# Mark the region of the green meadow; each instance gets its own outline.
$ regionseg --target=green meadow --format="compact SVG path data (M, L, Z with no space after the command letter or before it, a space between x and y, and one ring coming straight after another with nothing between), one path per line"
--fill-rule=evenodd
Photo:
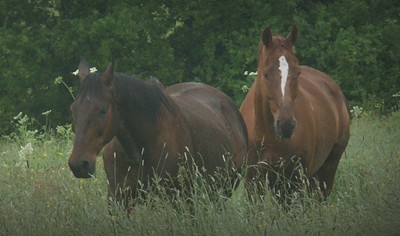
M246 199L242 184L229 200L211 201L201 186L191 195L192 204L188 204L184 197L171 200L151 192L147 192L149 200L139 203L129 215L107 198L107 183L101 158L98 158L96 175L93 179L84 180L73 177L67 163L71 149L73 135L68 126L60 127L56 130L35 131L30 129L30 119L22 116L16 117L17 132L0 140L0 235L400 235L400 111L388 117L378 117L366 114L352 121L350 142L339 166L333 191L327 201L320 203L309 197L296 198L289 207L278 204L268 191L264 202L251 203Z

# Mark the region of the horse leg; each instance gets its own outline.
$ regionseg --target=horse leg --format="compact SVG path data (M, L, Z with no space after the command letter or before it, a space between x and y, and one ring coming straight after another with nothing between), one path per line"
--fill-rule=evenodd
M247 193L248 200L255 203L256 202L264 199L264 196L266 191L269 187L270 182L267 175L268 172L266 168L262 166L258 165L256 166L251 166L247 168L245 184L245 188Z
M324 163L321 167L315 174L313 177L318 183L319 187L322 192L325 201L331 192L333 185L335 176L338 166L340 160L343 153L345 149L345 146L340 145L336 144L331 151L328 157ZM314 183L314 187L316 187L317 183Z
M256 167L252 166L250 167L248 167L246 171L245 183L245 187L247 194L248 200L254 202L255 200L256 193L255 189L256 185L256 171L257 171Z

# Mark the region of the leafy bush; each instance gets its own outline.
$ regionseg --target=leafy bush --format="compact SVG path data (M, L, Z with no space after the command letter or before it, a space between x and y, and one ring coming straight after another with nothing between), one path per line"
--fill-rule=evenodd
M232 97L239 107L245 94L240 90L249 84L242 72L256 70L258 44L262 29L269 24L276 34L286 35L292 23L298 24L300 36L295 46L301 64L312 66L330 75L340 84L351 104L372 110L379 103L379 112L387 114L396 103L392 96L400 87L400 65L398 37L400 30L398 13L400 9L396 1L390 0L375 2L360 0L353 1L339 0L328 2L313 2L301 0L266 2L253 0L247 1L234 1L229 3L204 0L195 2L151 2L138 0L127 2L122 0L110 1L106 0L98 1L49 1L34 0L27 2L0 2L0 17L3 21L0 30L0 104L0 134L8 134L15 128L9 121L21 111L43 124L46 118L52 119L52 127L70 122L69 106L72 101L68 90L53 83L54 78L61 76L67 87L77 89L79 82L70 72L75 70L81 56L85 56L101 71L113 57L117 61L117 71L135 74L145 79L155 75L165 86L184 81L202 81L220 89ZM50 117L45 117L40 113L52 110Z

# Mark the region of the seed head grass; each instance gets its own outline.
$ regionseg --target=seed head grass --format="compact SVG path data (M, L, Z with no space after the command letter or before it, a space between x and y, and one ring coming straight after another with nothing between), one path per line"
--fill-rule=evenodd
M252 202L248 200L242 183L233 193L232 197L226 198L221 190L216 189L216 195L210 194L209 187L201 174L189 176L195 183L189 193L175 192L172 197L160 190L164 186L156 186L145 191L146 199L138 200L133 211L129 215L116 203L108 198L107 180L103 168L102 158L97 159L97 169L94 178L82 180L74 178L67 164L72 145L71 135L38 135L22 125L21 130L29 133L18 133L0 140L0 235L241 235L396 235L400 233L400 149L398 143L400 139L400 115L396 113L392 117L380 118L366 115L353 121L351 127L351 138L347 149L340 162L332 193L324 203L308 195L294 196L289 207L279 202L271 191L266 190L264 201Z

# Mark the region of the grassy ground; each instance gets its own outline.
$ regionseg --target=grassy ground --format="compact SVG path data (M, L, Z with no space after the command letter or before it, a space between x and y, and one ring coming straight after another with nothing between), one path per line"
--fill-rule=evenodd
M73 177L67 165L67 161L71 147L71 137L63 138L47 135L40 137L22 126L19 134L10 138L3 138L0 142L0 235L187 235L400 235L400 163L400 112L391 117L379 119L367 116L353 120L350 143L340 164L333 192L327 202L320 204L308 198L295 201L289 210L285 210L268 195L263 203L251 204L244 198L243 188L239 188L231 199L222 207L218 204L210 203L201 190L193 197L194 205L189 207L183 200L173 203L155 195L150 202L138 206L129 217L117 207L112 208L113 216L108 213L107 184L100 157L97 164L98 168L96 178L88 180L80 180Z

